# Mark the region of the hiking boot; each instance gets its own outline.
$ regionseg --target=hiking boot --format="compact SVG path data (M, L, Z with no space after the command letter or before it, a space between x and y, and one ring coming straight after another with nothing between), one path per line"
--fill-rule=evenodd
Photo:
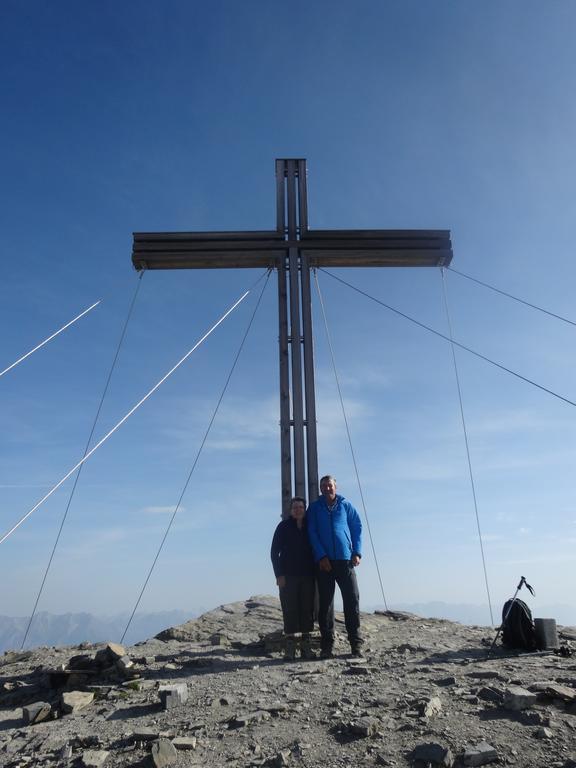
M296 643L295 638L291 636L285 638L285 642L284 661L294 661L296 656Z
M321 648L320 658L323 660L331 659L333 656L333 650L332 646L326 646Z
M301 638L300 649L301 658L307 660L311 660L316 659L316 655L312 649L311 644L311 639L309 634L303 634Z
M351 656L354 658L363 658L362 648L363 642L360 638L356 639L350 640L351 652Z

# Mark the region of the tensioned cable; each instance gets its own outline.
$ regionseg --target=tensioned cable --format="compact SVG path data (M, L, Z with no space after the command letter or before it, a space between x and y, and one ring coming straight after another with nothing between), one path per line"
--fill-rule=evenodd
M263 276L244 293L196 343L136 404L73 468L38 502L9 530L0 538L0 545L32 514L87 460L94 454L102 444L106 441L184 362L236 308L250 293Z
M443 296L444 304L449 331L451 342L451 349L458 395L461 418L472 494L476 520L486 590L492 626L494 626L494 622L491 598L488 579L485 555L484 551L478 506L468 438L467 427L465 417L460 379L453 339L453 329L449 310L444 268L441 268Z
M0 377L8 372L31 355L57 336L97 306L101 303L100 299L70 321L48 337L6 368L0 372Z
M327 318L318 280L315 268L314 275L317 290L319 297L325 328L330 353L342 412L347 434L349 446L355 472L364 514L366 520L372 552L374 559L383 600L387 612L388 608L386 599L372 535L370 523L360 479L358 467L354 450L348 421L338 375L333 347L328 327Z
M491 359L455 340L452 340L447 336L425 324L378 299L359 288L351 284L323 268L318 268L324 273L362 295L418 326L466 351L525 382L555 397L572 406L576 406L576 402L567 398L540 384Z
M144 269L139 275L135 290L130 303L129 308L109 371L82 457L87 454L109 387L112 377L133 311L145 271ZM20 648L23 649L32 625L36 612L60 539L83 467L82 464L78 469L68 500L41 583Z
M464 273L450 266L445 266L443 268L480 285L504 296L543 313L560 320L573 326L576 326L576 322L527 301L480 280Z
M235 369L259 307L271 273L269 268L266 280L263 286L241 342L212 415L197 452L192 465L162 539L156 553L141 590L120 640L122 644L135 615L163 548L183 499L202 452Z

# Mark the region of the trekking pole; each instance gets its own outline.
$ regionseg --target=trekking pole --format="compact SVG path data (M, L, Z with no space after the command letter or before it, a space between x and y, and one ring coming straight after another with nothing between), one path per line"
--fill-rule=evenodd
M522 576L508 608L500 626L490 648L487 653L487 658L489 658L494 648L499 636L505 625L512 608L517 598L517 595L524 584L533 596L534 594L534 589L529 585L524 576Z

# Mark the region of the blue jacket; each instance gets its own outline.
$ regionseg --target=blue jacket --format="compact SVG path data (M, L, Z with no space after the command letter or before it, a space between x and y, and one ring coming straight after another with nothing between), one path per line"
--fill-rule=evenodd
M351 503L341 496L337 495L334 510L330 511L325 500L322 496L310 505L306 515L308 522L308 532L316 563L326 556L331 560L350 560L353 555L361 555L361 543L362 525L358 512Z

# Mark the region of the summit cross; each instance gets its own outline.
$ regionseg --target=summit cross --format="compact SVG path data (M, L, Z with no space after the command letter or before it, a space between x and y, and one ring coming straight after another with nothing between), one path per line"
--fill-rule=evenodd
M276 164L276 186L277 220L276 229L267 231L152 233L134 233L132 260L135 269L271 268L278 272L281 470L281 494L283 515L287 515L292 495L307 497L310 501L318 497L318 466L310 278L310 269L318 267L427 267L448 265L452 257L450 230L311 230L308 226L307 173L305 159L277 159Z

